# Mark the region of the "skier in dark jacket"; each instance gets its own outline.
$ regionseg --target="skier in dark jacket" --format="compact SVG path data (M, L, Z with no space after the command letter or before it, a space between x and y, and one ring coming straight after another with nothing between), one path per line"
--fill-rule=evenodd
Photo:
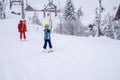
M44 35L44 46L43 47L45 51L47 47L47 42L49 44L50 52L52 52L52 48L51 39L49 26L48 24L45 24Z

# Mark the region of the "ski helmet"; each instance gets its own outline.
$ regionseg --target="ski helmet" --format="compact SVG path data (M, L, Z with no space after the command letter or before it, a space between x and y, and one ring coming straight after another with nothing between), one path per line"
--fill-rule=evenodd
M45 28L48 28L49 26L49 24L45 24Z

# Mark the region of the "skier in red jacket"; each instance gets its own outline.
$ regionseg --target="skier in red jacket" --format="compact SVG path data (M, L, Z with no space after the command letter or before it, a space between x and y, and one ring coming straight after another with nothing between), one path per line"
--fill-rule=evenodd
M20 33L20 40L22 40L22 35L24 38L24 40L26 40L26 36L25 32L27 31L26 20L20 20L20 23L18 25L18 30Z

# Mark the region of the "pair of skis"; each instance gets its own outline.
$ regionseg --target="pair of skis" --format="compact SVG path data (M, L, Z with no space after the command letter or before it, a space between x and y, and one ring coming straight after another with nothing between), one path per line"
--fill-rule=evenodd
M41 52L45 53L50 53L54 51L52 50L46 50Z
M22 40L21 38L20 41L28 41L26 39Z

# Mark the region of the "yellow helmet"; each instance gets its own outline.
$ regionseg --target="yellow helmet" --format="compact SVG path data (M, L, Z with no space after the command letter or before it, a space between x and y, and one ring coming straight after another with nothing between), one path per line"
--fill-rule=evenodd
M45 28L48 28L49 26L49 24L45 24Z

